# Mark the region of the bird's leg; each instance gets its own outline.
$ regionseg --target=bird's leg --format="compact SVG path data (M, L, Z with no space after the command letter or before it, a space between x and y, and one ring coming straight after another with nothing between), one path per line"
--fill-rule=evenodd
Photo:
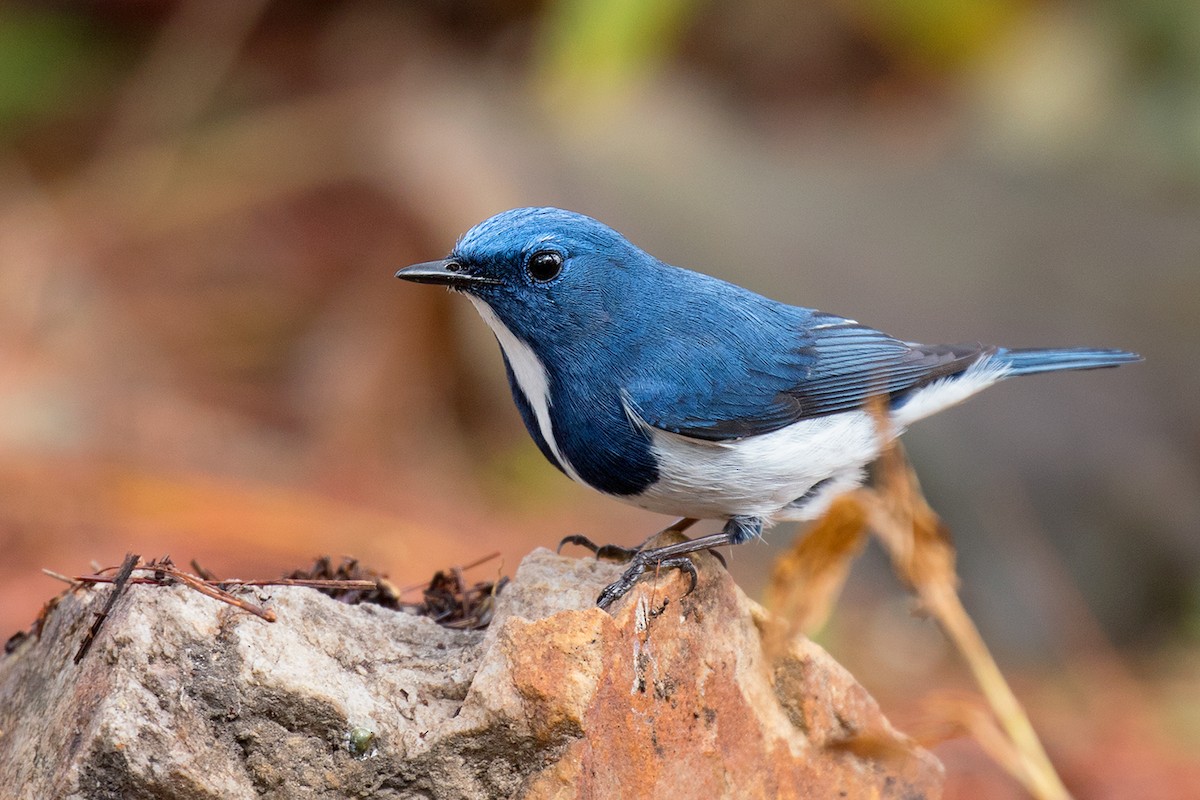
M761 534L764 520L756 517L736 516L729 519L722 531L692 540L675 543L647 550L640 550L631 558L629 567L618 580L606 587L597 598L597 605L601 608L606 608L629 591L649 567L683 569L689 573L691 580L688 593L694 590L697 578L695 566L686 555L720 546L740 544Z
M631 560L651 542L663 534L672 533L681 533L689 528L697 522L695 518L682 517L666 528L652 534L636 547L630 548L613 544L597 545L587 537L579 534L575 534L564 537L558 545L557 552L561 552L562 547L568 544L572 544L582 546L594 553L597 558L608 559L623 563Z

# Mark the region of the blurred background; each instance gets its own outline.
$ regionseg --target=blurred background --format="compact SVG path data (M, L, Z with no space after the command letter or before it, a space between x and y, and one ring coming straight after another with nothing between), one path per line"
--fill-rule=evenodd
M1126 347L1148 361L1119 370L1017 380L919 426L905 440L931 501L956 534L965 601L1031 711L1068 783L1082 797L1200 796L1200 9L1191 0L417 0L9 2L0 6L0 614L4 635L25 627L60 586L41 567L75 575L120 562L125 553L193 559L221 576L274 577L323 553L352 554L404 584L499 551L480 571L512 573L523 553L570 533L633 544L666 521L576 488L543 461L519 424L491 335L462 298L393 280L397 267L444 255L467 227L509 206L557 204L601 218L662 259L727 278L786 301L846 314L910 340ZM972 687L963 669L872 548L859 564L822 642L865 683L900 726L920 729ZM949 797L1021 797L1020 790L967 739L937 746L950 771ZM757 596L773 559L797 532L784 526L729 556L739 582Z

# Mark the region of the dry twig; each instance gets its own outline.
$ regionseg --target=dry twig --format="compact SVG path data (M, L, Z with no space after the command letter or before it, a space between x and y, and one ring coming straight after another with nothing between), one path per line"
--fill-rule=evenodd
M137 555L129 555L121 566L97 569L94 574L70 578L46 571L74 585L114 583L114 590L74 658L77 664L85 656L118 597L132 584L169 585L176 582L207 596L243 610L269 622L277 620L274 612L230 593L229 589L241 587L301 586L316 589L347 604L371 603L402 611L431 617L443 626L460 629L480 629L490 624L494 610L494 599L507 583L507 578L500 576L494 581L482 581L468 586L463 575L465 571L498 557L495 552L468 565L437 572L427 584L414 587L422 590L422 601L402 602L401 593L385 576L363 567L354 558L345 558L335 566L329 557L321 557L309 570L297 570L284 578L260 580L219 579L192 560L194 574L178 569L168 556L142 565ZM5 648L12 649L23 640L22 636L13 637Z
M79 664L90 649L101 627L108 617L117 600L127 588L129 579L140 560L140 556L133 554L128 554L113 580L114 587L102 610L96 614L96 618L80 646L73 659L75 664Z
M954 714L956 726L971 733L989 755L1018 780L1037 800L1069 800L1070 796L1049 759L1023 708L1010 688L958 596L954 548L947 529L925 500L915 475L899 444L892 440L886 409L878 408L874 410L882 441L887 443L879 460L876 488L864 488L838 499L804 539L776 564L769 593L769 605L782 620L775 625L772 635L790 638L797 631L811 632L823 623L844 582L852 561L860 553L865 530L871 530L887 551L897 575L910 587L962 656L991 708L990 715L977 708Z
M899 444L893 441L881 456L877 491L864 490L859 493L866 509L870 526L886 549L899 576L913 589L925 610L937 621L967 664L1015 752L1011 754L991 737L979 737L982 746L1039 800L1069 800L1070 795L1058 775L1032 725L958 596L954 549L947 528L925 500L916 477ZM882 434L888 440L885 414L877 414ZM985 728L977 723L968 728L978 733Z
M274 612L235 596L222 588L201 578L178 569L167 556L142 566L135 566L131 568L150 572L150 575L136 578L125 575L123 579L120 572L115 578L105 575L111 568L99 571L93 575L78 576L74 580L79 583L116 583L120 585L135 584L146 584L165 585L173 581L177 581L200 593L241 609L270 622L274 622L276 618Z
M228 589L243 587L297 586L317 589L343 602L351 604L370 603L431 617L448 627L485 628L490 615L490 601L508 581L504 577L468 585L464 577L466 571L498 557L500 553L492 553L469 564L437 572L429 582L399 589L383 575L360 565L356 558L344 558L336 567L330 557L320 557L310 569L292 571L287 577L271 579L221 579L192 560L194 574L179 570L168 557L133 568L151 574L127 577L123 583L164 585L177 581L200 593L244 610L268 621L276 620L273 612L231 594ZM121 576L110 575L119 568L107 567L90 574L72 578L45 571L72 584L116 583ZM402 594L420 590L424 599L414 602L401 601Z

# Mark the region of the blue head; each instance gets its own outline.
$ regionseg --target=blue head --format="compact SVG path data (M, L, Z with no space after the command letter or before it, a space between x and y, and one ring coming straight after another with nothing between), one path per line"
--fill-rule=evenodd
M396 274L402 279L444 285L469 297L496 334L505 357L515 401L530 432L548 459L585 483L615 494L637 493L654 479L655 473L644 432L631 427L620 400L632 364L655 364L655 359L638 357L661 339L653 334L658 316L645 308L674 293L662 289L683 271L665 265L637 248L615 231L589 217L553 208L522 208L503 212L468 230L445 259L409 267Z
M500 213L468 230L445 259L400 270L398 278L445 285L485 304L514 334L540 352L570 352L586 341L596 342L599 335L613 334L616 320L636 315L638 309L630 307L654 280L654 273L663 269L663 265L610 228L587 216L553 208L519 208Z

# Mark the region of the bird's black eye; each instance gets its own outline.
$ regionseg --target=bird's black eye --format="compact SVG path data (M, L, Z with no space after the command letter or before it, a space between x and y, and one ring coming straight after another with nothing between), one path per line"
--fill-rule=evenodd
M559 275L563 266L563 257L559 252L544 250L535 253L528 259L527 270L534 281L542 283L552 280Z

